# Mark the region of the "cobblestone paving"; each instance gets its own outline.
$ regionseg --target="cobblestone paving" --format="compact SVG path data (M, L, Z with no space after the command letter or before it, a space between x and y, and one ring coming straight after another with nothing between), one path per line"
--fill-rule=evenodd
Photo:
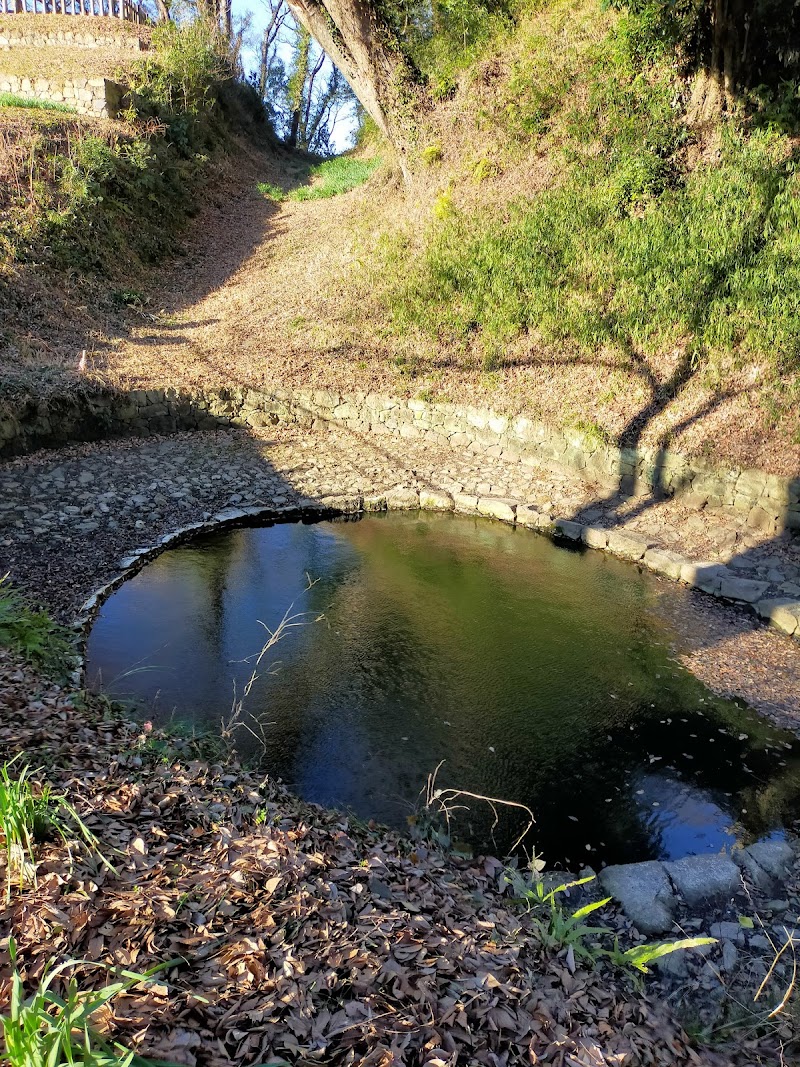
M120 561L138 547L152 544L178 527L206 519L225 508L292 505L308 498L381 494L400 487L454 495L509 498L557 517L578 517L582 523L633 530L692 559L725 562L746 577L770 582L770 596L800 595L800 539L785 534L773 539L747 528L737 514L692 512L673 500L610 497L607 491L570 477L498 458L436 449L414 440L368 437L336 427L309 432L278 426L261 439L240 431L200 433L72 446L55 453L42 452L0 466L0 575L6 573L66 622L89 594L120 572ZM703 633L684 635L681 658L714 689L739 695L785 723L800 725L800 643L770 632L741 610L692 593L709 622Z

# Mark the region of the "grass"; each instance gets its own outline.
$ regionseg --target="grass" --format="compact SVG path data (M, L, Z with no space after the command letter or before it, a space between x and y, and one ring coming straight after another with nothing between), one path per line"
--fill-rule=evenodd
M8 575L0 579L0 646L9 648L23 656L27 662L52 676L65 677L72 667L75 653L70 631L56 624L46 612L34 609L19 592L8 585Z
M437 198L422 248L416 252L409 237L388 241L377 272L383 279L383 303L398 334L420 331L447 345L476 345L491 370L504 346L523 336L556 350L566 343L588 353L606 347L624 355L657 356L680 347L691 366L729 354L768 361L777 373L800 371L800 156L791 138L773 123L735 118L720 127L712 158L688 161L695 135L676 101L682 94L670 55L642 55L636 17L627 16L595 33L580 3L555 3L544 8L547 15L519 28L509 75L489 109L507 159L540 143L552 162L551 180L541 192L480 210L459 208L458 188L449 188ZM565 60L557 64L547 59L554 52Z
M347 156L340 156L310 167L309 174L313 183L309 186L297 189L288 194L289 199L300 201L323 199L339 195L348 192L367 181L381 163L380 156L369 159L359 159Z
M280 186L267 182L259 182L257 185L257 190L260 195L276 202L282 202L286 197L286 192Z
M381 163L380 156L369 159L354 158L350 156L341 156L310 166L307 171L307 177L311 180L311 184L288 191L277 185L269 182L261 182L257 184L258 194L276 202L291 200L298 202L329 198L346 193L367 181Z
M21 889L26 883L36 881L35 845L56 838L66 843L77 835L93 850L97 850L97 841L64 795L55 793L48 784L37 784L31 780L29 766L24 766L16 777L10 773L17 758L0 766L0 844L5 852L6 870L6 901L10 900L15 874ZM104 865L111 866L100 856Z
M146 981L162 967L158 967L141 974L123 971L117 979L98 990L82 990L75 975L71 974L63 981L65 973L79 968L109 970L104 965L73 960L46 967L33 994L26 998L22 978L17 967L16 943L10 938L9 948L12 965L9 1014L0 1018L8 1065L12 1067L59 1067L64 1064L86 1067L168 1067L144 1059L115 1041L109 1041L94 1029L92 1017L117 996ZM63 994L56 991L58 985L63 986Z
M62 103L36 99L31 99L7 92L0 92L0 107L19 108L33 110L53 111L62 113L77 114L74 108Z

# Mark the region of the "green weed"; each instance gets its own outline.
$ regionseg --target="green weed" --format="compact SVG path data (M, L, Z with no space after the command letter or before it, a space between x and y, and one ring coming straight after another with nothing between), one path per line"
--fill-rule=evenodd
M642 973L649 973L650 969L648 965L676 951L686 950L716 943L716 939L708 937L695 937L659 944L648 944L634 946L626 950L620 950L617 939L615 939L613 948L607 953L610 960L617 966L629 966Z
M602 956L602 949L596 944L588 945L586 939L590 936L610 933L608 927L585 926L583 920L609 903L612 897L587 904L571 913L565 910L558 899L559 894L593 881L594 875L548 888L540 876L534 877L530 884L526 882L519 871L507 871L507 877L518 895L517 902L525 904L533 914L532 922L544 947L552 951L559 951L565 948L571 949L575 957L594 963Z
M443 157L443 152L440 144L437 143L426 146L421 152L420 157L423 163L427 166L431 166L441 161Z
M266 198L276 202L280 202L286 199L286 193L282 188L274 184L267 182L258 182L257 187L258 193Z
M570 950L575 957L593 965L606 958L616 966L642 973L649 973L649 964L674 952L716 943L716 939L707 937L688 938L666 943L637 945L627 950L620 949L618 939L614 939L612 948L606 948L599 939L611 933L609 927L585 925L583 920L611 902L611 897L589 903L573 912L568 912L558 898L569 890L595 881L594 875L548 887L541 873L543 862L534 857L531 880L527 880L520 871L512 869L506 870L506 879L517 894L517 902L525 905L532 914L532 921L543 946L550 951Z
M380 157L364 160L343 155L310 167L309 173L314 184L293 191L288 195L290 199L297 201L316 200L335 196L348 192L367 181L381 163Z
M21 889L26 882L36 880L35 844L56 838L66 843L78 835L89 848L96 852L103 864L111 869L109 864L99 853L97 839L85 825L65 796L55 793L50 785L33 783L28 765L24 766L16 777L12 777L10 770L18 757L0 766L0 844L5 852L6 874L6 901L10 900L11 890L15 875Z
M34 110L54 111L63 113L76 114L75 108L63 103L37 99L31 99L7 92L0 92L0 107L20 108Z
M54 987L66 972L77 968L110 970L106 965L70 960L56 966L47 965L33 995L26 998L22 979L18 969L16 943L12 937L8 942L12 967L9 1014L0 1018L9 1067L59 1067L64 1064L86 1067L171 1067L144 1059L115 1041L102 1037L92 1026L92 1017L115 997L146 981L166 965L160 965L141 974L119 971L120 977L99 990L81 990L74 974L68 976L63 994L59 994Z
M9 647L21 655L31 664L49 674L62 677L68 673L72 666L74 658L74 647L71 633L65 628L58 626L46 612L33 609L20 593L9 586L7 575L0 579L0 646Z
M140 290L130 288L113 289L110 294L112 300L118 305L137 308L141 308L150 301Z

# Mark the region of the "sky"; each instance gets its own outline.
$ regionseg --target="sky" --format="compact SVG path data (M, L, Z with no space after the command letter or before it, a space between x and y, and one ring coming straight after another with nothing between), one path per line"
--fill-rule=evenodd
M265 0L233 0L234 24L250 16L249 44L244 47L242 54L243 64L247 75L256 69L258 61L258 44L269 16L269 7ZM356 127L355 113L348 109L336 122L333 133L333 143L337 153L352 147L352 140ZM288 63L290 56L289 48L285 47L282 57Z

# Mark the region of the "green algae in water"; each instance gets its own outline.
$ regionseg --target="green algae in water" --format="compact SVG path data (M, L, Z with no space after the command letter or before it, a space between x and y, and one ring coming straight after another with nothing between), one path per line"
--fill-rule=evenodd
M274 628L290 605L325 619L293 631L276 647L246 705L264 727L263 767L310 800L351 810L361 817L405 828L428 774L444 761L437 783L529 804L537 819L531 842L550 864L608 863L714 852L779 831L799 815L800 751L792 738L734 702L718 699L670 657L670 645L702 627L689 592L603 554L565 550L530 532L481 519L414 513L366 517L359 521L272 525L219 533L165 553L117 591L105 605L88 641L89 676L116 696L134 699L147 717L217 729L249 677L268 625ZM477 848L503 852L520 828L518 815L503 814L496 828L485 806L475 805L458 819L457 834ZM255 753L251 736L239 732L243 755ZM673 632L677 614L683 634Z

